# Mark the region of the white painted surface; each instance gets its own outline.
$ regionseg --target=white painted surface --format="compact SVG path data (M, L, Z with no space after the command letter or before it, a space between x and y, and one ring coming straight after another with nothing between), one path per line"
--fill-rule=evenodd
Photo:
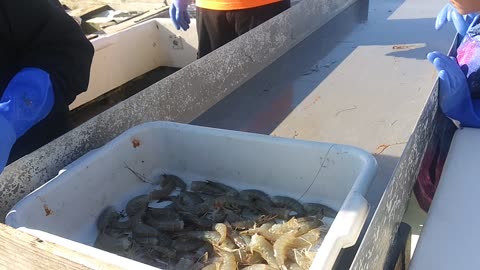
M480 216L478 212L480 201L480 165L480 129L470 129L466 128L456 132L451 145L437 189L411 263L410 269L434 269L438 270L449 269L478 269L480 265L480 257L478 253L480 238Z
M196 60L196 55L198 43L195 20L192 20L189 31L177 31L174 27L170 19L153 19L119 32L99 37L92 41L95 51L90 74L90 82L87 91L77 96L76 100L71 104L70 109L73 109L96 98L101 95L129 81L154 69L163 66L181 68Z

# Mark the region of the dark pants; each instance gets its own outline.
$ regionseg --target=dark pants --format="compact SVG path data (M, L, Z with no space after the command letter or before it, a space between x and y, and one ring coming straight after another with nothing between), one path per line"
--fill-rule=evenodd
M197 58L202 57L214 50L222 46L259 25L263 23L284 11L290 7L290 0L284 0L279 2L263 6L247 9L228 11L221 11L205 9L197 7L197 26L199 42Z
M66 113L58 112L52 113L39 123L33 127L17 140L12 149L7 164L9 164L26 155L34 151L53 140L67 132L70 127L70 123L68 117Z

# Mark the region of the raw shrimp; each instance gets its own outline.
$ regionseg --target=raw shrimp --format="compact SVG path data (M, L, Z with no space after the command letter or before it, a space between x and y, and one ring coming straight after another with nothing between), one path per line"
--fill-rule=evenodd
M175 190L176 184L175 186L175 181L171 178L169 178L165 177L160 185L162 188L158 190L155 190L149 193L150 200L161 200L166 198Z
M151 247L152 252L157 253L157 258L158 256L158 255L170 259L172 259L176 257L176 250L168 247L156 245L158 246L155 246Z
M147 209L150 199L148 195L139 195L130 200L127 204L125 210L128 216L132 217L136 215L143 214Z
M248 266L241 269L242 270L275 270L278 268L275 268L267 264L255 264Z
M242 208L254 208L254 204L252 202L238 198L239 197L227 196L221 196L216 199L215 200L215 206L231 210L239 210Z
M244 249L248 246L247 245L244 240L237 231L233 230L233 229L228 221L225 221L224 223L227 229L227 233L229 238L233 240L233 241L239 248Z
M133 240L137 243L143 246L154 246L158 245L159 241L158 238L154 237L137 237Z
M182 220L166 220L162 221L147 217L145 220L145 223L159 230L164 231L179 231L183 230L184 226L184 221Z
M103 231L120 217L119 213L111 206L107 206L101 213L97 220L97 227L100 232L104 232Z
M282 235L273 245L274 255L276 259L277 264L282 268L284 269L285 267L285 262L287 257L287 253L290 248L292 247L292 245L295 240L295 233L293 230Z
M203 203L203 199L197 194L193 192L186 191L182 191L179 195L179 198L182 204L188 206L195 206L201 203Z
M275 225L271 223L268 223L264 224L258 228L253 228L246 231L240 233L251 235L256 233L261 235L271 242L275 242L282 234L278 233L278 234L273 232L272 233L270 229Z
M295 239L291 246L293 246L297 248L302 248L311 247L315 245L319 244L318 241L320 239L321 229L319 228L315 228L302 235Z
M213 224L213 221L204 219L197 216L189 212L179 212L183 219L188 222L192 223L200 227L210 228Z
M179 217L178 213L173 209L171 208L148 208L147 215L157 219L166 219L171 220L178 219Z
M200 239L215 245L216 244L221 240L221 236L218 232L214 231L189 231L191 232L186 232L185 235L195 238Z
M249 245L250 250L253 251L258 252L265 260L270 266L274 267L278 267L277 264L274 254L273 248L271 244L262 236L257 234L254 234Z
M138 223L134 225L132 229L132 236L135 240L135 238L150 237L155 237L155 239L158 235L158 230L148 225L142 223Z
M250 190L243 190L239 192L239 195L242 199L250 201L261 201L271 205L273 205L273 203L270 198L265 192L258 190L252 189L248 189Z
M227 185L221 183L208 180L207 179L207 184L216 189L223 191L224 194L228 196L236 196L240 193L237 190Z
M195 192L203 193L208 195L219 196L223 195L226 193L224 191L214 187L206 182L202 181L192 181L191 186L191 190Z
M306 269L310 269L312 263L315 255L317 253L307 253L303 251L300 251L295 249L294 252L296 265L297 263L301 268Z
M247 252L242 250L238 250L236 254L239 254L239 257L238 262L239 260L242 265L249 265L260 264L264 262L264 260L260 254L256 252L250 253L252 252Z
M323 216L328 217L335 218L336 214L337 216L337 211L327 206L317 203L305 203L304 205L303 203L304 209L305 209L307 214L311 216L318 215L322 218Z
M297 216L304 216L305 214L305 210L302 204L300 203L296 200L292 198L284 196L274 196L273 198L272 196L272 201L279 207L291 209L297 213Z
M200 248L204 245L203 241L198 239L192 238L181 237L176 239L172 241L172 246L176 251L181 252L187 252L199 249Z
M175 269L180 270L191 270L191 269L195 263L192 259L188 258L181 258L175 266Z
M236 270L237 268L237 264L235 256L230 252L219 250L220 255L222 258L223 259L222 262L220 269L223 270Z
M218 242L220 244L225 241L225 240L227 237L227 230L228 230L226 225L222 223L217 223L216 225L215 223L214 230L216 231L220 234L220 238Z
M128 239L127 237L116 238L106 234L102 233L100 233L96 240L94 244L94 247L108 251L114 253L121 253L127 250L131 247L132 243Z
M182 191L186 190L186 183L179 177L175 175L168 174L164 174L162 175L163 179L162 183L168 179L168 180L173 182L177 188L178 188Z

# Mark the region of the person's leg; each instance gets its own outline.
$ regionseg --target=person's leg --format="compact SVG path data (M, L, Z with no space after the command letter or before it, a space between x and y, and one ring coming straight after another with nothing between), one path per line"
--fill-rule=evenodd
M286 10L290 7L290 0L284 0L279 2L271 4L253 8L247 9L242 10L232 11L234 21L235 29L237 36L239 36L249 31L259 25L265 22Z
M227 11L220 11L205 9L197 7L197 27L199 43L198 49L197 58L200 58L206 55L212 51L222 46L235 38L235 28L227 22L226 15Z

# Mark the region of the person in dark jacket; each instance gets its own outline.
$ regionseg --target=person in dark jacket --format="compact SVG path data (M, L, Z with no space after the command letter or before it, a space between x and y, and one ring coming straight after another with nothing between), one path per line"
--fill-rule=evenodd
M82 32L80 26L58 4L57 0L0 0L0 129L0 173L7 162L11 162L47 143L66 131L68 107L80 93L86 91L89 81L90 69L95 49Z

